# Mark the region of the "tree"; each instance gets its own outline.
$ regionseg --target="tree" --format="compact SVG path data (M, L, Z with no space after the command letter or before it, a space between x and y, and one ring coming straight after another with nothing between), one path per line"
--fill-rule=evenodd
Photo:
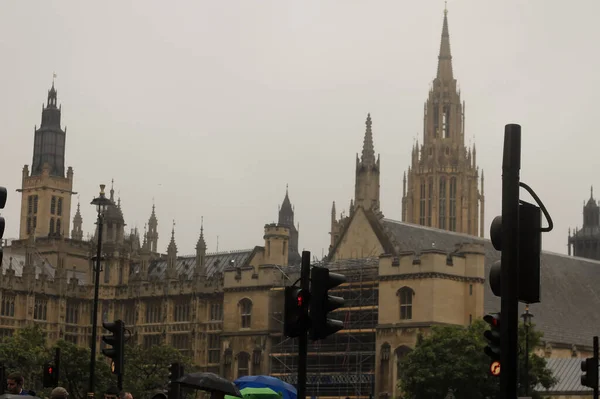
M89 383L90 349L78 346L72 343L62 340L58 340L52 348L60 348L60 364L59 385L67 389L71 396L77 399L82 399L86 397ZM104 391L111 385L116 385L112 376L109 365L101 356L96 362L95 375L95 391L97 396Z
M57 341L53 347L49 348L45 331L37 325L32 325L15 331L12 336L4 338L0 347L0 362L4 364L8 372L19 372L24 376L26 389L33 390L40 396L48 396L51 389L42 388L43 365L47 362L53 360L56 346L61 349L59 384L67 389L74 398L79 399L85 398L87 393L89 376L90 352L89 348L82 348L62 340ZM98 361L96 365L96 393L103 392L111 382L109 365L103 361Z
M134 397L142 397L155 390L165 388L168 382L169 367L171 363L179 362L183 364L187 374L196 371L192 365L191 359L182 355L180 351L173 347L168 345L156 345L146 348L140 345L135 346L126 346L125 353L125 363L124 388L132 393Z
M41 389L41 379L43 371L43 364L49 360L49 354L46 343L46 333L37 325L33 325L15 331L12 336L4 337L0 346L0 362L6 367L8 372L18 372L22 374L25 380L25 388L36 391Z
M420 338L414 350L401 361L402 375L399 385L406 399L443 399L451 388L457 398L481 399L495 397L499 389L499 378L490 375L489 370L490 359L482 352L486 344L483 333L488 326L482 321L477 321L467 328L459 326L434 326L429 336ZM533 349L539 346L542 334L534 330L532 325L529 329L530 394L535 398L540 396L533 392L533 388L539 384L546 388L552 387L557 381L547 367L544 359L533 353ZM519 336L524 339L526 330L521 324ZM524 350L520 350L520 364L524 366Z

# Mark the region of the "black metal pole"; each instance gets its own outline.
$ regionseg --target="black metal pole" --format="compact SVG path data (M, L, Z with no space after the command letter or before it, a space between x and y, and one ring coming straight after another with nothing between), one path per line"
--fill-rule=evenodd
M55 365L54 364L56 374L55 379L57 385L55 386L59 386L60 374L60 348L56 348L55 351L55 357L54 361Z
M599 340L598 336L594 336L593 339L593 355L596 360L596 367L598 363L599 353ZM596 380L594 384L593 397L593 399L599 399L598 380ZM596 371L595 375L597 376L598 375L598 371Z
M307 368L308 332L304 331L299 337L299 348L298 371L297 399L306 399ZM308 292L310 288L310 261L311 253L308 251L303 251L302 256L300 286L301 290Z
M518 309L518 258L519 208L519 194L521 147L521 125L507 124L505 128L502 173L502 230L501 277L501 358L500 397L504 399L516 399L518 394L518 324L519 320Z
M524 373L525 371L524 378L525 397L529 397L529 324L526 320L525 323L525 358L524 363L525 361Z
M95 271L94 291L94 295L92 317L92 334L90 347L91 351L90 370L89 381L88 398L93 398L95 390L95 369L96 357L97 335L97 319L99 296L99 285L101 264L102 252L102 248L103 215L99 211L97 222L98 229L97 252Z
M123 377L122 373L119 373L117 376L117 386L120 392L121 391L123 390Z

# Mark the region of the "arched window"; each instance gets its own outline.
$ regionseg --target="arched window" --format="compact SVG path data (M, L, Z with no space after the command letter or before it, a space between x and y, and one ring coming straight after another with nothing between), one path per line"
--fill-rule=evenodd
M61 224L61 220L62 219L58 218L56 220L56 230L55 234L58 236L62 235Z
M250 359L250 355L248 353L244 352L240 352L238 355L237 364L238 362L237 378L239 378L250 375L249 364Z
M421 225L425 225L426 219L425 221L426 214L425 216L426 210L426 186L425 179L421 179L420 188L420 213L419 224Z
M249 299L245 298L239 302L239 306L241 319L241 328L250 328L251 326L252 303Z
M446 190L446 178L441 176L439 184L439 215L438 228L442 229L446 229L446 197L447 199Z
M412 320L412 307L414 292L410 287L402 287L398 292L400 311L400 320Z
M52 196L51 201L51 213L52 215L56 214L56 197L54 196Z
M456 207L457 180L455 176L450 179L449 194L449 231L456 231L456 214L457 216Z
M54 218L52 218L50 219L49 230L49 235L53 235L55 231L55 222Z
M427 222L427 226L431 227L432 225L432 215L434 196L433 198L434 190L434 182L433 177L430 177L428 183L428 201Z

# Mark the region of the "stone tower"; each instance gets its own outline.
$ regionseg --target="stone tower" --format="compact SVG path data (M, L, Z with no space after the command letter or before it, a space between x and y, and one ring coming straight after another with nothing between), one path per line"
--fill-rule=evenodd
M279 211L278 224L289 229L289 242L288 255L289 253L288 265L296 265L301 263L301 257L299 253L298 243L299 239L299 232L297 228L294 224L294 216L295 210L290 201L288 188L286 185L286 193Z
M572 236L570 229L568 239L568 252L570 256L573 252L574 256L597 260L600 260L600 209L593 195L593 188L592 186L589 200L583 205L583 227L580 229L575 229Z
M47 104L42 106L42 118L40 128L34 128L34 148L31 172L26 164L22 172L22 187L18 190L22 195L20 223L20 239L27 239L31 236L39 237L50 236L56 237L69 236L70 227L71 202L73 182L73 169L69 166L65 174L65 153L66 129L61 129L61 107L57 105L57 92L53 81L51 89L48 91Z
M355 197L351 208L362 207L366 210L372 210L377 212L380 208L380 161L379 156L376 157L373 143L372 122L370 114L367 114L366 127L361 158L357 153L356 160ZM354 209L350 209L351 214Z
M461 99L453 73L448 24L447 10L444 10L443 25L437 72L424 107L424 121L423 144L416 143L412 150L412 161L403 181L402 220L406 222L483 237L484 223L483 171L481 175L481 192L478 187L479 179L479 172L476 162L476 148L469 149L465 146L464 115L465 106Z

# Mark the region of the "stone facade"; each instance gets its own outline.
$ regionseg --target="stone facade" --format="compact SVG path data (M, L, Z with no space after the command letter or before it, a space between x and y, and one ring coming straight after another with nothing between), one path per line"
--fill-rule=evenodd
M344 329L323 341L309 344L309 394L321 397L369 397L373 392L381 397L395 397L400 361L415 345L418 334L427 334L431 326L442 324L467 325L488 312L499 311L499 302L485 282L491 265L500 255L483 237L483 173L480 179L473 150L465 150L463 125L464 111L451 71L447 14L444 18L438 73L426 107L424 144L413 150L413 161L404 184L403 223L385 218L380 208L380 159L375 154L372 115L367 115L362 154L356 158L354 199L338 219L335 202L332 209L330 251L321 264L346 275L349 281L335 290L347 300L344 308L336 310L336 317L344 322ZM111 186L104 222L99 314L102 320L122 319L132 331L134 342L146 346L167 343L192 357L197 366L232 379L249 374L270 374L295 383L297 341L283 337L283 288L299 278L298 231L287 191L281 206L278 223L264 226L261 245L247 250L208 254L202 225L194 256L179 257L174 223L165 254L159 253L158 216L153 205L144 234L134 229L127 232L124 214ZM60 128L60 111L53 86L36 136L32 169L23 168L21 227L20 238L6 248L0 276L0 334L9 335L25 325L43 325L52 341L61 338L80 345L89 345L90 336L97 230L91 238L84 238L82 217L77 206L69 239L71 200L74 181L71 167L64 175L64 141L67 133ZM592 337L600 328L599 299L595 291L600 282L597 261L546 253L542 254L543 302L530 306L537 327L545 333L545 345L537 350L545 357L568 361L589 355ZM562 397L574 395L572 386L550 394Z

